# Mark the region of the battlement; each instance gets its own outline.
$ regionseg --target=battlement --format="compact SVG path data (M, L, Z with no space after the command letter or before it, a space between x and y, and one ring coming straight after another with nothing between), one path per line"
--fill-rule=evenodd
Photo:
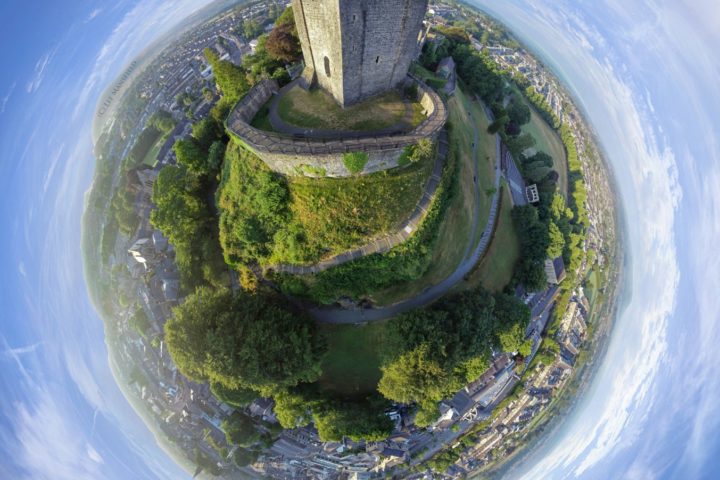
M435 139L445 124L448 116L447 107L437 93L418 79L406 76L406 80L417 82L419 100L426 110L427 118L414 129L406 134L386 135L374 135L370 133L365 136L331 139L291 136L257 129L251 126L250 122L271 96L280 90L275 80L264 80L255 85L241 101L235 106L226 123L227 130L246 147L255 153L273 170L286 175L296 175L342 177L352 175L343 162L345 154L360 153L367 154L367 162L361 173L365 174L397 167L399 159L406 147L416 144L420 140L426 138Z
M411 62L417 57L422 36L422 24L427 8L428 0L291 0L306 67L303 77L311 83L316 83L331 94L343 106L355 103L396 87L404 82Z

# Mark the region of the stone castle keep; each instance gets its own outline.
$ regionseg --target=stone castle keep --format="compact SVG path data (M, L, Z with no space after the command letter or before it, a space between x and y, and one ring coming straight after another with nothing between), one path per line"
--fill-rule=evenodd
M445 103L435 91L418 79L408 74L409 67L419 54L424 35L423 22L428 0L292 0L295 20L302 48L305 66L302 76L281 89L276 81L268 79L258 82L233 109L226 122L227 130L239 143L262 159L272 170L287 176L342 177L368 174L397 167L409 148L426 138L435 141L446 123L448 114ZM287 133L260 129L250 125L263 107L276 105L291 88L311 88L316 86L322 88L344 107L393 89L417 92L417 96L405 99L406 108L410 109L410 102L416 102L421 106L424 119L411 130L389 132L380 130L344 132L340 131L314 133L310 131ZM347 167L349 158L361 159L361 169Z
M309 84L317 84L329 92L344 107L396 87L404 82L411 62L418 54L427 0L293 0L292 5L306 66L304 76Z

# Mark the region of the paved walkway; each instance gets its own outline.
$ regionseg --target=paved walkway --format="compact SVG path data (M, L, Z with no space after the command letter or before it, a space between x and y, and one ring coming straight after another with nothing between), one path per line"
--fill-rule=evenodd
M361 247L343 253L309 266L303 266L283 264L270 267L270 269L278 272L299 275L315 274L336 266L376 253L384 253L407 240L417 229L424 218L430 205L435 197L441 178L443 168L446 160L449 147L446 130L442 130L438 143L438 152L431 176L426 185L421 199L413 212L403 225L394 233L380 237Z
M489 245L496 223L500 197L500 182L502 177L501 164L501 141L500 136L496 134L495 192L492 199L490 214L480 240L471 252L474 234L469 237L465 253L465 258L451 275L441 282L428 288L415 297L386 307L354 310L347 310L339 308L319 308L311 309L310 313L321 323L336 324L357 324L383 320L393 317L404 312L430 304L444 295L470 272L485 253ZM475 145L473 149L473 156L477 157L476 152L479 133L477 126L473 121L475 129ZM478 222L480 211L479 203L475 203L474 224ZM492 123L494 117L489 109L485 108L486 114ZM476 183L476 195L482 194ZM476 174L478 168L476 160L475 165ZM477 231L474 225L473 232Z
M409 133L413 128L412 122L413 116L413 111L412 104L404 98L403 101L406 110L402 119L394 125L382 129L366 131L357 131L326 129L299 127L286 122L279 114L279 103L282 97L287 94L290 90L299 84L302 79L298 78L280 89L274 96L269 107L269 119L273 129L280 133L288 135L311 138L333 139L356 138L372 137L380 135L384 136Z

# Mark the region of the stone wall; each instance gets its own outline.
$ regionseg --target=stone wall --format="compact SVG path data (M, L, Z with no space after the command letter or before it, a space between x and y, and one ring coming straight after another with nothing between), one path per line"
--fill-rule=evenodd
M395 87L403 82L411 62L417 55L422 31L422 23L427 7L427 0L292 0L293 7L306 65L308 78L315 78L318 84L332 94L339 103L346 106Z
M367 174L396 167L400 156L405 148L425 138L435 139L447 121L447 109L441 98L431 89L417 79L412 79L418 83L418 93L427 115L426 119L410 132L405 134L379 136L370 134L364 137L326 140L318 138L289 136L257 129L250 125L252 119L273 94L279 90L277 82L273 80L264 80L253 87L247 95L235 106L226 123L227 131L237 140L260 157L273 170L289 176L314 176L344 177L354 174L346 168L344 160L345 154L361 152L367 154L368 160L360 174Z

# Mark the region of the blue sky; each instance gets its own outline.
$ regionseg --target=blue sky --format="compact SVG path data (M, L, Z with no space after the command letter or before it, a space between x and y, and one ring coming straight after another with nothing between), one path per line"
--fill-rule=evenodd
M627 305L617 321L608 353L593 385L562 429L546 441L542 450L513 474L530 478L712 478L720 459L720 379L715 348L720 343L719 276L720 199L720 95L716 92L720 69L720 11L711 0L659 1L475 0L513 28L567 83L596 130L617 177L626 215L629 252ZM0 73L0 222L3 232L0 242L4 268L0 274L0 386L0 478L65 479L182 478L182 472L155 444L154 439L128 405L110 375L101 324L86 295L80 255L80 224L83 196L89 186L93 165L90 130L95 104L101 92L139 51L206 2L187 0L5 2L0 5L2 57Z

